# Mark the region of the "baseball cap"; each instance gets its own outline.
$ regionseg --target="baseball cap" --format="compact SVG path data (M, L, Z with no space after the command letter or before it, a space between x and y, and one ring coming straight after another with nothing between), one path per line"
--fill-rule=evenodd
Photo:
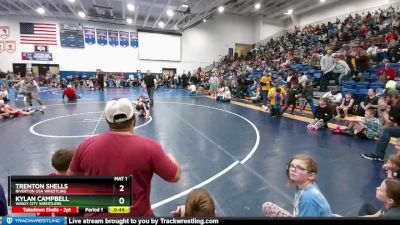
M71 85L67 85L67 88L71 88L73 86Z
M119 123L127 121L132 118L134 114L134 110L132 105L128 98L121 98L116 100L112 100L108 102L105 108L105 112L106 118L109 123ZM115 119L115 115L116 116L120 114L119 118ZM121 116L125 116L123 117L121 119Z

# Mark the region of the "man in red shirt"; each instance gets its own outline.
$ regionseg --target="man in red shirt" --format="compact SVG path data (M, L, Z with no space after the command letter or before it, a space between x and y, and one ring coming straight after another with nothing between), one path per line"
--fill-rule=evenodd
M132 104L126 97L121 99L109 101L106 106L104 112L110 131L84 140L80 145L74 155L66 175L118 176L124 176L133 175L133 181L132 206L130 216L142 216L149 217L153 216L150 201L151 180L154 173L169 182L177 182L180 178L181 170L179 164L173 156L167 155L159 144L151 139L135 135L133 130L136 120ZM86 216L113 216L116 214L101 214L91 214Z
M70 85L67 85L67 88L65 89L64 90L62 98L63 100L66 95L69 101L76 101L79 97L76 93L75 89Z

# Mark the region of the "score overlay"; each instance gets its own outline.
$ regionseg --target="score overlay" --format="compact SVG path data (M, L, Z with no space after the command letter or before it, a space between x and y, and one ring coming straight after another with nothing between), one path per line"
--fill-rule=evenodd
M78 177L74 176L9 176L8 185L9 200L8 203L11 207L13 213L63 213L67 214L82 213L129 213L131 204L132 195L132 177L128 176L105 177L87 176Z

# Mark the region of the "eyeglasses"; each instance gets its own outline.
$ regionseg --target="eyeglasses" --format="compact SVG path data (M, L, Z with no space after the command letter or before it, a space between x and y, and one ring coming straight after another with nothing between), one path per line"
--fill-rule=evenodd
M287 164L287 168L288 170L293 169L296 171L302 171L300 172L308 171L309 171L309 170L298 165L296 166L292 164Z

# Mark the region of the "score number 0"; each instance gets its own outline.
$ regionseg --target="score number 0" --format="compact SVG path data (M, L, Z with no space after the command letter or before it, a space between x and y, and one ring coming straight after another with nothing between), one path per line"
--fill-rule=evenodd
M119 204L123 205L125 202L125 198L124 197L120 197L118 201L119 201ZM119 185L119 190L120 192L124 192L124 185Z

